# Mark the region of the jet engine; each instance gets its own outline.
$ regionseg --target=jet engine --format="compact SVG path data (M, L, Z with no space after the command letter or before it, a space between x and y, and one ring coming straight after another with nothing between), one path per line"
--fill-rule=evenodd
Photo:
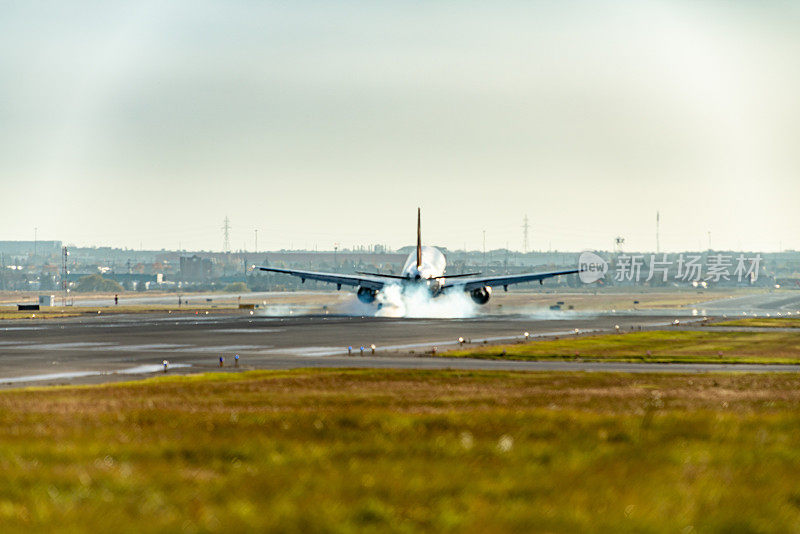
M364 287L359 287L357 294L357 298L362 302L368 304L372 303L376 298L378 291Z
M484 305L490 300L491 294L491 287L485 286L471 291L470 296L474 302L480 305Z

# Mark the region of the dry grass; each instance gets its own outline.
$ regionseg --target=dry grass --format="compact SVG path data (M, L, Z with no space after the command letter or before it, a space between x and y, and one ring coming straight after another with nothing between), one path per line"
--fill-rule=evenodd
M333 371L321 370L164 378L123 385L7 391L0 394L0 526L4 532L101 532L228 531L333 532L393 531L552 532L791 532L800 530L800 441L800 378L796 375L656 375L447 372L443 371Z
M589 336L567 337L562 339L535 341L511 344L473 347L468 345L461 349L444 352L440 356L497 359L545 360L549 359L570 360L635 361L673 363L679 362L712 363L800 363L800 333L788 332L740 332L659 330L655 331Z
M351 292L291 292L271 294L268 298L260 297L246 293L241 294L241 300L237 297L222 297L212 294L182 294L183 305L178 307L178 294L164 295L153 295L153 297L165 296L175 301L168 304L129 304L129 298L142 298L142 293L131 293L120 296L120 305L94 306L62 306L44 307L38 311L20 311L10 306L0 308L0 320L29 319L55 319L107 314L138 314L161 313L186 314L203 314L207 312L217 314L239 313L238 304L254 304L268 308L272 306L308 306L312 312L322 313L329 308L334 311L336 305L355 297ZM113 295L95 294L85 294L86 299L106 298L113 299ZM148 292L144 297L152 298ZM25 302L20 297L19 302Z
M750 318L726 321L719 322L710 324L714 326L753 327L793 328L800 328L800 317L783 317L779 318Z
M680 290L660 291L636 291L622 292L602 291L595 294L587 291L573 292L566 290L550 293L515 291L504 292L497 289L486 308L495 310L499 307L504 309L526 307L542 308L546 309L560 301L564 302L562 309L569 309L570 305L575 310L608 311L613 310L648 309L676 309L715 299L723 299L735 295L749 294L753 291L730 290L714 291Z

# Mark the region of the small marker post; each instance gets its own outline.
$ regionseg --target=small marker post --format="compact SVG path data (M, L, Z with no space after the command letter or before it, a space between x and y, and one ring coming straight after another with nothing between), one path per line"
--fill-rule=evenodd
M373 355L375 354L376 346L375 344L371 344L370 349L371 347L371 354Z
M237 354L236 353L234 359L235 363L235 367L239 368L239 355Z
M163 366L163 372L166 373L167 373L169 363L168 360L163 360L162 364Z
M347 347L348 355L352 355L352 346L349 346Z
M360 349L360 355L363 356L364 350L364 346L361 346Z
M527 341L529 340L529 336L530 336L529 332L525 331L523 335L524 336L524 340Z
M219 358L219 366L221 369L224 365L224 358L225 357L221 356Z

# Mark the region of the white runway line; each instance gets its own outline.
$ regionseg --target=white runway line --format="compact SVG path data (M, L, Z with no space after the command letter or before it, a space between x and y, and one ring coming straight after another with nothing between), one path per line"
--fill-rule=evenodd
M339 347L289 347L287 348L276 348L258 351L258 354L267 355L289 355L303 357L315 357L347 354L347 349ZM354 352L358 354L358 347L354 347Z
M186 347L192 347L192 345L184 344L149 344L129 345L117 344L112 346L91 348L92 351L104 351L108 350L115 351L131 351L152 352L156 351L159 352L167 350L174 350Z
M212 330L209 332L215 333L238 334L250 334L273 333L277 333L282 332L286 329L274 328L230 328L226 329L222 329Z
M103 348L113 347L117 343L103 342L67 342L65 343L54 343L32 344L26 345L20 348L27 350L64 350L87 349L91 349L99 347L105 347Z
M184 348L175 349L174 352L187 353L209 353L232 352L242 352L270 348L272 345L222 345L220 346L187 346Z
M164 367L160 364L153 364L149 365L142 365L130 368L113 371L83 371L52 373L0 378L0 384L22 383L27 382L50 381L54 380L80 378L92 376L105 376L119 374L127 375L132 374L144 374L162 372ZM170 364L169 368L183 368L190 367L190 364L174 363L176 364Z

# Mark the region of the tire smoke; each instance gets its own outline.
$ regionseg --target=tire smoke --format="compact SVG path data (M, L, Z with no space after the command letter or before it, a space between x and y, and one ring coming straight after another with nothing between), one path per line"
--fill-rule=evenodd
M461 291L455 291L440 295L434 298L425 287L406 287L405 290L398 285L388 285L378 295L376 302L380 305L374 315L378 317L433 318L464 318L475 317L477 310L475 304L467 294Z

